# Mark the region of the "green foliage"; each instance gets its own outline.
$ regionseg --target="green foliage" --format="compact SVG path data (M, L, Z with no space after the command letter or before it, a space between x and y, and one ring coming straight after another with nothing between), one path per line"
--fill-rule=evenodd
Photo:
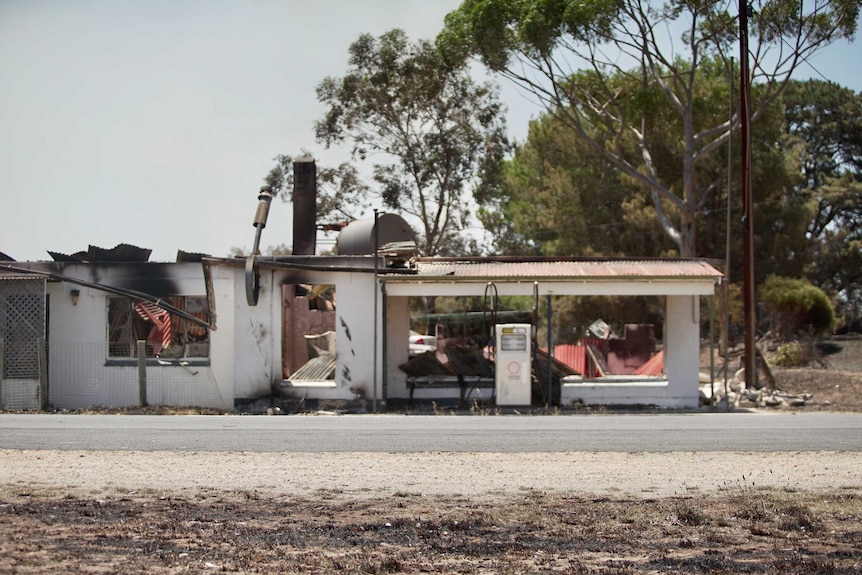
M657 257L680 255L679 249L661 229L653 195L642 183L617 169L567 125L557 112L546 112L531 123L526 141L516 147L512 159L506 163L505 179L493 201L486 204L481 214L483 223L493 231L501 253L537 253L549 255L623 255ZM777 107L762 115L752 136L754 162L752 170L756 207L755 221L760 231L758 253L763 266L758 269L764 279L769 271L784 269L802 273L806 251L805 228L809 214L793 191L799 177L794 146L784 146L784 117ZM727 149L723 147L698 163L698 181L709 184L698 206L699 219L695 220L694 235L698 236L701 257L723 258L726 254L727 214ZM674 191L685 187L685 177L678 158L685 152L678 139L679 117L668 102L652 93L638 92L643 100L629 105L647 112L653 168ZM705 66L696 87L703 96L698 100L696 116L703 123L726 112L729 88L725 72L717 66ZM596 118L590 121L589 133L597 139L609 138L609 129ZM634 162L640 151L636 142L620 142L620 150ZM670 217L678 217L680 207L669 201L661 201L663 211ZM731 229L732 253L741 253L741 234ZM740 194L732 189L734 217L740 210ZM614 76L610 82L623 88L628 79ZM741 274L741 260L733 262L733 274ZM738 216L732 222L738 227Z
M282 243L274 245L270 245L260 250L263 255L272 256L291 255L292 251L292 248L286 244ZM245 247L232 246L228 255L228 257L239 258L245 258L251 254L251 250Z
M527 92L589 147L632 181L648 190L658 223L682 256L697 256L697 221L722 185L708 173L716 171L710 160L728 142L733 124L717 105L728 100L726 91L711 89L710 83L728 68L738 34L735 6L725 2L675 1L659 6L638 0L594 0L586 3L552 0L465 0L457 10L447 15L444 30L437 36L437 46L449 63L474 57ZM751 69L756 71L757 89L752 91L751 108L754 121L763 117L786 84L795 67L820 48L842 38L852 38L861 4L858 0L805 3L763 0L753 2L754 13ZM788 46L795 52L787 58L761 58L774 50L783 54Z
M774 327L780 336L787 338L797 334L809 334L816 335L828 333L832 329L834 322L834 311L828 296L820 289L806 281L773 275L768 278L760 288L760 298L769 310Z
M363 188L363 199L374 194L385 206L414 217L419 222L420 250L424 255L462 254L476 249L459 233L470 225L470 214L465 197L467 189L473 188L475 199L481 204L497 184L501 174L500 165L508 147L503 111L495 85L475 83L465 62L453 65L442 58L428 41L410 42L402 30L392 30L376 38L367 34L360 36L349 48L349 69L342 78L325 78L317 87L317 99L328 107L324 116L314 124L317 140L327 146L342 143L350 144L354 160L363 161L374 157L372 168L375 186Z
M809 257L805 272L818 286L838 295L843 314L851 322L859 317L862 306L862 203L859 199L862 195L862 95L834 83L813 80L804 82L791 82L783 97L787 133L795 139L804 178L797 191L797 202L802 205L808 214L806 234L810 241L807 251Z
M498 253L533 253L564 256L633 255L651 256L665 253L673 247L655 226L655 214L642 187L627 180L598 154L577 137L556 117L546 113L530 124L527 141L517 147L511 160L506 163L504 183L494 205L489 202L481 213L484 225L494 231ZM520 246L511 241L513 237L521 239Z
M617 335L624 336L625 324L653 324L656 337L661 339L663 335L664 299L656 296L619 297L601 296L582 297L578 296L554 296L552 300L552 336L554 344L575 343L581 338L587 336L587 330L593 322L600 319L608 323ZM547 304L543 297L539 307L539 322L538 337L540 345L547 345Z
M796 340L780 344L774 352L770 356L770 363L776 366L785 367L799 367L807 365L807 356L804 347Z
M335 168L317 165L317 215L320 223L334 223L355 220L371 207L369 200L370 193L368 187L362 180L356 167L352 164L345 162ZM281 154L274 158L275 164L264 179L265 183L270 186L274 194L286 202L291 202L294 177L293 170L293 159L312 155L308 152L304 151L295 156Z

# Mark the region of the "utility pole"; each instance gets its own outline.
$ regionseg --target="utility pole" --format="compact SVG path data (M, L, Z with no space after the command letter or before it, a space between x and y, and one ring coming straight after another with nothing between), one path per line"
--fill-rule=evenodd
M751 182L751 173L750 126L751 122L750 105L748 28L748 20L752 15L752 8L747 0L739 0L740 44L740 72L741 170L741 177L743 208L743 259L744 337L744 360L746 388L757 388L757 369L755 335L756 326L755 313L754 260L753 231L754 227Z

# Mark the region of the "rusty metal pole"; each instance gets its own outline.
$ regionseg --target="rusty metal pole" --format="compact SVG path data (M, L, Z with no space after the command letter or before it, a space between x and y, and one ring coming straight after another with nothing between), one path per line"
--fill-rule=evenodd
M747 388L757 388L757 374L755 333L756 327L755 310L754 260L753 232L754 228L751 174L750 126L751 122L749 97L750 93L748 40L748 19L751 15L751 7L747 0L740 0L739 5L740 35L740 76L741 80L740 99L741 145L741 177L743 205L743 272L744 324L745 333L744 342L745 379Z

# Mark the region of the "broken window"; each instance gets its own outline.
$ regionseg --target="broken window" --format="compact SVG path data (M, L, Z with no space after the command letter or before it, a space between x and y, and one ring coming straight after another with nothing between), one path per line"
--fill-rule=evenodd
M146 302L142 302L123 297L108 297L108 357L113 358L131 358L136 357L137 340L147 341L147 357L184 358L209 358L210 329L191 321L171 314L159 306ZM176 296L163 299L167 303L205 321L208 317L206 296Z

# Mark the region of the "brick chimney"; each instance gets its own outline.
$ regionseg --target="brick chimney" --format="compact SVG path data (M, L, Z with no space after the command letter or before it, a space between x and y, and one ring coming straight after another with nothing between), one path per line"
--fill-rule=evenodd
M312 157L302 157L294 160L293 164L294 174L293 207L293 244L292 251L293 255L315 255L316 249L316 164Z

